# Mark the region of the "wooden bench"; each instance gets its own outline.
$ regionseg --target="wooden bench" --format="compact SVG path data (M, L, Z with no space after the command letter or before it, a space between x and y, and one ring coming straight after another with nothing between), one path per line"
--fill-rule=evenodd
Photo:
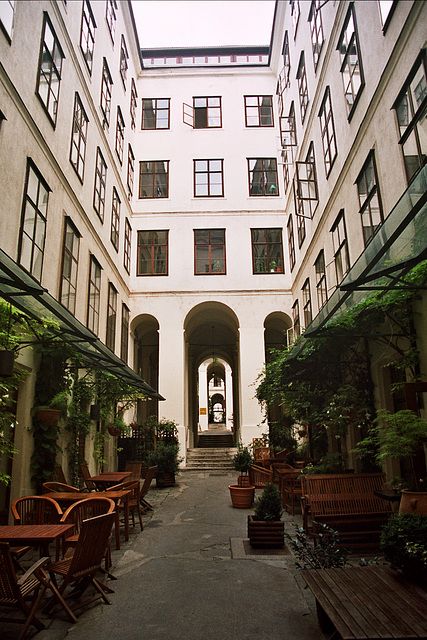
M322 631L332 633L332 625L343 640L391 639L427 638L427 592L421 587L407 580L387 567L378 566L333 569L307 570L300 571L302 576L315 597L318 618Z
M303 525L307 534L316 537L319 531L318 524L324 524L339 532L342 546L367 546L378 545L379 537L382 527L393 512L391 504L373 493L385 488L385 473L373 473L371 474L342 474L312 475L302 476L302 499ZM310 526L308 520L310 515L311 521Z

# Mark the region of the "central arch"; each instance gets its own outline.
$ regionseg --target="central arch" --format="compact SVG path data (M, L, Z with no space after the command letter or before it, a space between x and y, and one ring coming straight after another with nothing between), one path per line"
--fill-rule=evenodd
M220 389L212 388L212 382L221 380L225 384L221 386L225 394L223 401L225 416L224 428L233 431L235 438L238 438L240 426L239 368L239 324L237 316L231 308L220 302L211 301L198 304L187 314L184 322L186 389L186 415L190 433L190 446L197 446L198 433L209 425L209 397L214 397L214 391ZM232 415L226 413L232 404ZM208 390L211 381L211 391ZM200 387L206 383L206 388Z

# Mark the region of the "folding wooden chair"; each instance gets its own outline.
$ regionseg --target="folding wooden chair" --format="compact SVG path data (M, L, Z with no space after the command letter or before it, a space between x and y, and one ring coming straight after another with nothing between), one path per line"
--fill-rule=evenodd
M13 622L24 625L18 640L22 640L30 625L34 625L39 631L46 627L36 616L37 611L48 584L43 578L43 567L47 565L50 559L46 557L42 558L32 565L22 576L18 578L15 571L13 560L8 543L0 542L0 607L12 608L19 609L24 616L24 619L22 619L5 615L0 617L0 622ZM32 595L31 607L26 601Z
M112 604L106 594L115 592L109 587L96 579L96 573L100 570L115 517L115 513L109 513L91 518L83 521L77 543L73 555L51 564L48 569L56 590L44 609L47 614L56 603L63 607L69 618L76 622L75 611L101 598L107 604ZM95 595L83 600L81 598L91 584L96 591ZM63 582L57 587L56 575L62 576ZM73 605L66 604L69 598L78 598ZM72 587L71 592L66 593L67 587Z
M42 524L58 524L61 518L63 513L58 503L54 500L46 496L26 496L16 499L12 502L11 509L15 524L29 525Z
M151 483L155 476L157 470L157 466L153 466L148 469L147 473L140 491L140 499L141 511L144 515L147 511L152 511L153 509L152 505L145 499L145 497L149 490Z
M65 475L61 466L58 465L54 467L54 472L55 480L60 483L67 484L67 479L66 481Z
M127 481L106 489L106 492L111 491L130 490L131 494L129 498L129 514L132 518L132 523L135 527L135 511L137 512L139 520L141 531L143 530L142 515L140 503L140 496L141 490L139 481ZM124 503L120 502L117 506L118 512L124 514L125 508Z
M128 480L132 481L139 481L141 476L142 466L143 465L142 461L126 461L125 466L125 471L131 471L132 475L128 478Z
M45 493L54 492L52 491L61 492L74 492L79 493L83 490L70 485L59 482L45 482L42 486Z
M87 464L80 464L80 468L82 476L86 486L89 491L96 491L97 489L96 485L95 484L91 479L91 475Z

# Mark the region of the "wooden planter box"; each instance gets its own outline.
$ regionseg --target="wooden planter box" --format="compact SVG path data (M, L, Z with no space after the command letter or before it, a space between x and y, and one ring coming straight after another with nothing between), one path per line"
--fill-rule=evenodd
M274 548L282 548L284 545L284 521L272 521L270 522L257 520L255 516L249 514L248 519L248 536L251 546L255 547Z
M173 473L162 473L160 474L156 474L156 486L159 487L167 487L174 486L175 484L175 474Z

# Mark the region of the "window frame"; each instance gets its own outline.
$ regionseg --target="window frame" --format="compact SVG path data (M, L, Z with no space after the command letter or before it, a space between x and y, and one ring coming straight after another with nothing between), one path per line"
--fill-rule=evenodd
M249 197L272 197L279 196L279 189L277 165L277 158L262 158L247 158L248 171L248 175ZM258 162L261 162L262 169L255 172L263 175L262 187L262 193L252 193L252 191L255 187L253 183L253 175ZM275 184L273 181L269 186L269 180L264 178L270 173L275 173ZM265 162L274 163L274 169L264 167ZM254 166L251 170L251 162L255 162ZM274 185L276 192L271 189ZM271 192L266 193L267 189ZM261 184L257 186L260 188ZM251 173L252 175L252 182L251 179Z
M296 161L296 170L294 180L294 189L295 211L297 219L302 218L313 219L319 202L318 185L314 149L314 143L311 142L307 153L305 161ZM308 215L305 214L308 209ZM308 203L306 207L304 203ZM305 175L302 174L305 170Z
M301 335L301 325L299 307L299 301L300 300L296 299L293 304L292 307L292 327L294 336L294 340L295 339Z
M274 127L273 99L273 95L244 95L245 121L245 126L249 128L259 128ZM266 117L262 112L262 109L267 109L269 110L270 124L262 124L262 119ZM248 117L257 117L257 124L248 124ZM248 116L248 110L256 110L257 116ZM248 99L256 99L257 103L256 105L252 105L248 104ZM267 98L271 101L269 105L263 105L262 101Z
M301 119L301 123L304 124L305 118L307 113L308 107L310 101L309 98L307 78L305 60L305 52L301 51L300 57L298 65L296 77L298 84L298 92L299 98Z
M326 177L328 178L329 176L337 156L337 145L332 106L330 87L327 85L318 115L320 124L323 151Z
M293 31L294 41L296 38L296 36L298 28L300 16L300 9L299 0L290 0L289 2L291 9L291 18L293 27Z
M89 120L79 95L76 91L75 96L73 114L72 132L70 150L70 161L80 181L83 185L84 177L85 161L86 153L88 124ZM77 161L73 162L73 151L75 152Z
M110 123L111 111L111 106L112 90L113 82L111 74L109 70L108 63L105 57L103 59L103 66L101 86L101 90L100 105L103 116L103 126L109 127Z
M69 216L65 216L65 221L63 235L61 266L61 275L58 299L60 303L74 315L75 313L76 300L79 256L80 242L81 235ZM67 232L69 228L72 235L71 247L67 247ZM68 269L69 273L64 272L68 263ZM67 293L65 293L65 283L67 283Z
M98 335L99 327L99 315L101 291L101 274L102 268L98 261L93 254L90 254L89 266L88 287L87 312L86 327L96 335Z
M56 128L60 88L62 76L62 63L65 57L52 23L47 12L43 11L43 20L42 35L40 47L36 88L36 94L46 114L54 129ZM49 79L47 83L47 95L45 101L40 91L42 74L43 60L47 61L49 65ZM46 41L46 29L49 29L53 46L52 52L47 48ZM52 78L54 74L56 78L57 92L52 91ZM59 69L54 60L60 57L60 62ZM52 114L50 108L53 104ZM49 100L53 95L53 101Z
M203 129L222 128L222 96L193 96L192 106L185 103L183 105L183 122L194 129ZM197 115L197 110L201 110L206 109L206 117L202 119L205 120L206 124L201 125L197 118L201 118L201 114ZM210 125L209 122L210 117L219 118L219 124ZM196 106L196 101L205 100L207 104L204 106L200 105ZM209 100L218 100L220 104L209 104ZM219 115L214 116L210 115L210 112L214 112L214 110L218 110Z
M318 310L320 311L326 303L328 299L327 283L326 274L326 265L325 261L324 250L322 249L319 253L315 261L314 265L316 277L316 286L317 298Z
M104 222L105 208L106 187L107 165L101 151L100 147L97 147L97 152L95 168L94 190L93 197L93 207L102 223Z
M308 20L310 24L310 29L312 48L313 59L315 72L316 72L319 63L321 52L323 48L324 40L323 24L321 12L321 8L324 3L320 0L312 0L310 8Z
M128 152L127 173L127 177L128 199L132 198L133 192L134 179L135 165L135 157L131 146L129 142L128 147Z
M147 131L158 130L170 130L170 98L142 98L141 130ZM145 126L149 121L147 112L151 110L147 107L149 102L151 102L152 119L154 125L153 127ZM159 122L166 122L165 118L160 119L158 116L163 112L167 113L167 127L157 126ZM158 103L167 101L167 107L161 105Z
M355 11L353 2L351 2L346 15L340 35L338 40L337 49L341 58L340 71L342 79L344 91L344 95L348 116L348 120L350 123L364 88L365 84L361 53ZM354 72L347 72L348 81L346 87L344 72L347 67L350 67L349 59L351 55L352 46L354 47L357 55L357 65L351 65L354 67L359 66L360 85L355 93L353 83L353 78L356 74ZM345 41L347 31L351 19L353 23L353 31L347 43ZM347 98L349 87L351 87L352 104L350 104Z
M2 31L7 40L10 45L12 41L12 36L14 25L14 21L16 4L15 0L7 0L4 4L4 10L7 14L7 8L9 11L9 22L7 25L4 21L0 15L0 31Z
M121 360L127 364L128 360L129 352L129 340L130 318L130 311L126 304L122 302L121 330L120 341L120 356Z
M216 228L212 229L194 229L194 275L226 275L226 251L225 228ZM198 257L197 247L199 246L208 247L208 263L209 271L198 271L198 261L204 261L204 265L206 266L206 259ZM224 264L223 270L214 269L214 264L219 261L216 258L212 259L212 247L222 247L223 254L221 259ZM222 242L218 242L216 243L211 241L211 233L222 232ZM202 232L208 232L208 242L197 242L197 235Z
M92 75L95 38L95 30L97 27L96 23L89 0L83 0L82 11L82 16L80 34L80 48L88 70L90 75Z
M111 222L110 233L110 240L117 253L119 250L120 224L120 215L121 201L117 191L115 187L113 187L112 194Z
M341 209L331 228L333 248L334 250L334 259L336 279L336 286L338 287L350 269L350 265L348 243L345 220L344 209ZM342 237L341 239L340 226L342 221Z
M295 243L294 232L293 221L292 214L290 214L288 219L287 226L288 248L289 254L290 268L291 273L295 267L296 261Z
M114 354L115 350L116 337L117 313L118 292L115 286L110 281L108 284L107 311L106 330L106 345Z
M359 207L359 213L361 217L362 230L365 248L377 232L384 220L381 196L379 187L375 156L375 152L372 148L355 182L358 191ZM379 218L379 224L374 226L371 205L375 197L377 198ZM368 182L367 172L372 162L372 172L373 182L372 187L368 189ZM362 201L361 197L361 191L360 184L363 180L366 196ZM364 225L364 218L368 214L370 225ZM367 233L365 229L371 230Z
M169 198L169 160L155 160L153 161L140 161L139 182L138 199L146 199ZM144 164L153 165L153 171L147 171L146 176L152 175L152 191L153 195L141 195L142 191L142 168ZM156 171L158 165L163 165L164 169L166 166L166 186L165 184L166 193L159 195L155 195L156 186L155 181L155 175L161 175L161 172ZM157 187L157 192L160 188L162 187Z
M275 273L273 274L284 273L283 242L283 229L279 227L275 227L273 228L251 228L252 267L252 272L254 275ZM257 257L255 249L256 246L265 247L265 257ZM271 232L278 232L280 238L280 242L274 242L268 239ZM280 248L278 259L270 258L271 255L276 256L272 249L275 245L279 245L279 250ZM263 239L259 240L255 238L255 232L265 235ZM263 269L258 266L261 262L265 263L265 268Z
M129 106L130 114L131 128L133 131L136 127L137 102L138 96L135 83L134 78L132 78L131 81L130 108Z
M116 25L117 15L116 13L118 8L116 0L107 0L106 5L106 13L105 15L108 28L113 44L114 44L115 29Z
M224 167L224 159L193 159L193 192L195 198L211 198L224 197L224 175L223 171ZM204 194L197 193L197 187L207 185L208 193ZM197 184L197 176L201 176L206 175L207 182L203 184ZM221 188L221 193L217 194L211 193L213 187L218 184L220 184ZM197 163L207 163L207 167L206 170L197 170ZM220 162L220 170L210 169L211 163L217 163ZM213 177L220 175L220 183L212 182Z
M121 110L120 106L117 106L116 128L115 143L115 148L116 154L121 166L123 163L124 146L125 136L125 122Z
M169 262L169 230L162 230L157 229L153 230L138 230L137 235L137 256L136 277L159 276L168 276L169 274L168 268ZM140 257L141 247L148 249L150 265L150 269L145 272L140 268L142 262L147 262L146 258L143 259ZM163 247L166 255L160 259L156 258L156 248ZM144 234L146 234L147 242L140 242ZM157 242L159 236L155 234L161 234L161 239L165 238L163 242ZM163 271L157 269L161 264L164 266L165 270Z
M18 251L17 261L19 265L39 282L41 282L43 269L44 253L46 237L46 228L50 188L40 172L31 158L27 158L27 162L25 184L22 205L20 228L19 232ZM31 171L37 183L35 201L30 192L31 177ZM24 253L23 248L27 241L30 252L29 266L23 260ZM41 189L43 190L46 200L43 204L44 213L40 207L40 200L43 196ZM31 215L26 217L27 210L30 213L30 207L34 216L34 222L31 222ZM28 230L28 221L32 225L31 236ZM42 229L42 234L40 235L38 229L40 225ZM41 244L37 242L37 238L41 239Z
M123 86L126 92L126 84L127 76L129 65L128 60L129 62L129 55L128 50L125 39L123 33L121 37L120 56L120 66L119 68L120 76L122 80Z
M128 274L130 274L131 264L131 245L132 229L128 218L126 217L125 219L124 238L123 266Z
M306 329L311 323L313 318L312 309L311 296L310 281L309 277L307 277L301 289L301 292L303 304L304 328Z

